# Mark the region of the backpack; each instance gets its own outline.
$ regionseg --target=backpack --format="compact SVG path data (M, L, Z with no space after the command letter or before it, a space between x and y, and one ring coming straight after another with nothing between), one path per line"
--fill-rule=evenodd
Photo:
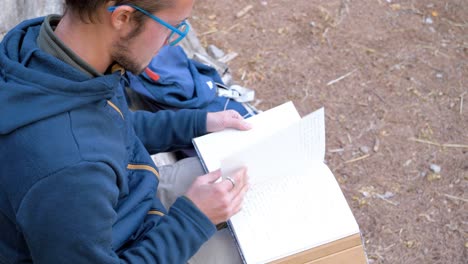
M136 76L128 72L129 84L129 88L133 91L127 91L128 96L132 97L132 92L137 94L138 100L128 100L132 103L131 108L138 108L153 112L161 110L194 109L202 109L211 112L215 112L230 109L235 110L245 118L257 114L257 111L244 101L253 100L253 91L236 85L229 87L225 86L219 74L214 68L188 58L184 50L179 46L164 46L152 60L142 74Z

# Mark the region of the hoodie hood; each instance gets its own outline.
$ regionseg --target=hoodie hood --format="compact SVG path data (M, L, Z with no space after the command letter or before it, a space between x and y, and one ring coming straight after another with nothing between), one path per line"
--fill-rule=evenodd
M25 21L9 32L0 44L0 135L8 134L17 129L40 120L78 108L84 105L110 99L119 85L120 77L119 73L92 78L75 68L41 50L36 43L44 17Z

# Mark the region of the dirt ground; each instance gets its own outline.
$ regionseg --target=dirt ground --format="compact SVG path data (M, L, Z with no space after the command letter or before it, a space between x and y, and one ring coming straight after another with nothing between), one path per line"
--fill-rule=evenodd
M340 184L360 226L370 263L468 263L468 187L468 2L464 0L275 0L198 0L191 20L203 45L213 44L226 52L235 52L240 55L228 63L238 83L255 89L257 98L255 105L263 111L291 99L303 115L324 106L326 112L327 146L326 160Z

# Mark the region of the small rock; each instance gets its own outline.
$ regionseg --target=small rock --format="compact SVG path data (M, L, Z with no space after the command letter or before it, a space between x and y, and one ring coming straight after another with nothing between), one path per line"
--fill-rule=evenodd
M406 161L403 165L403 167L405 167L409 166L412 162L412 160L410 159Z
M364 154L368 154L369 152L369 147L365 146L363 146L359 148L362 153Z
M219 59L226 55L225 54L221 49L220 49L214 45L209 45L207 48L207 50L208 54L209 54L216 59Z
M438 72L437 74L436 72L436 78L441 79L443 79L444 75L443 77L443 73Z
M452 231L456 231L460 229L459 228L457 224L453 222L449 222L451 223L449 224L444 225L450 230Z
M312 27L316 27L316 23L314 21L310 21L312 22L309 22L309 25Z
M430 166L430 170L435 173L438 174L441 172L441 168L440 166L435 164L431 164Z
M427 24L433 24L433 19L430 17L428 17L424 19L424 23Z

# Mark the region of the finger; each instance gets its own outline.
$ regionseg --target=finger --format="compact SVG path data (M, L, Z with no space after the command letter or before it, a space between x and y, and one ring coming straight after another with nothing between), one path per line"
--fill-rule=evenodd
M233 198L232 203L232 211L233 215L238 213L242 208L242 205L246 194L249 188L249 186L247 183L241 190L238 194L238 195Z
M233 110L228 110L226 116L227 118L225 122L226 128L233 128L241 130L248 130L252 128L251 124L245 121L243 117L237 112Z
M238 127L236 127L240 130L244 130L243 131L252 129L252 125L249 123L245 121L240 121L240 123Z
M220 189L225 192L227 193L230 192L236 188L237 182L233 179L234 180L234 184L229 180L225 178L223 180L218 183L217 183Z
M213 183L217 181L221 176L221 170L219 169L217 170L204 175L200 176L201 181L206 184L209 183Z
M234 181L232 182L226 177L224 177L224 179L218 183L217 183L221 189L222 190L226 192L234 192L236 193L232 194L231 193L232 197L238 193L240 189L244 186L247 181L247 177L246 172L247 172L247 168L243 167L235 172L233 176L229 177Z
M247 168L245 167L243 167L236 171L232 177L233 179L236 183L238 191L248 182Z

